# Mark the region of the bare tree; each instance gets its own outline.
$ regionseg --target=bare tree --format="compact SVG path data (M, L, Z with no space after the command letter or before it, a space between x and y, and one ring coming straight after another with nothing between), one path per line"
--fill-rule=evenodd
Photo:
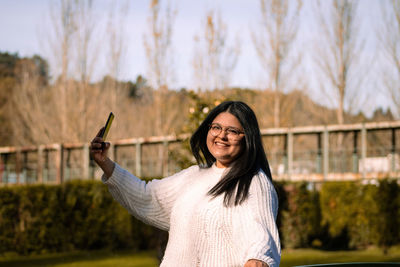
M59 104L57 107L58 112L61 123L61 131L64 139L67 137L67 104L68 78L71 66L72 48L73 39L77 29L76 20L77 7L74 1L70 0L61 0L57 2L51 2L51 9L50 13L54 35L51 41L55 60L55 65L60 67L57 73L58 77L58 87L60 99Z
M101 117L99 102L107 102L108 94L101 94L90 82L94 68L96 51L93 37L95 28L93 10L93 1L58 0L52 3L50 11L52 22L49 26L48 32L53 53L53 69L57 69L55 73L56 79L54 83L44 88L37 83L38 77L29 65L20 67L19 74L18 92L13 98L15 104L13 108L22 115L17 119L27 130L32 132L32 139L25 141L36 143L43 141L45 137L54 142L81 141L87 141L89 134L87 129L89 122L96 121L96 117ZM43 135L43 139L40 135L33 134L40 129ZM104 112L104 118L108 112ZM90 131L90 135L96 134ZM27 106L29 111L26 111Z
M392 103L397 117L400 117L400 45L400 1L390 0L392 1L385 1L381 6L382 20L380 26L377 30L378 39L384 55L389 67L383 70L383 81L386 95Z
M315 60L322 74L323 80L321 87L325 92L329 99L333 100L336 111L337 124L343 124L345 121L345 110L349 111L357 106L357 103L363 95L359 93L359 88L361 84L363 75L359 72L363 69L358 65L363 48L359 38L359 24L356 18L357 7L358 1L341 0L339 1L327 1L323 3L328 5L328 14L324 13L320 3L318 2L316 14L319 14L319 24L322 30L321 38L317 42L318 46L315 50Z
M74 115L76 121L79 122L79 126L77 130L79 140L85 140L89 139L87 126L88 116L88 107L90 95L89 88L89 84L93 76L98 57L98 51L99 47L93 38L95 33L96 27L94 12L94 0L90 0L88 1L76 1L75 4L77 5L75 18L77 27L76 30L76 35L74 41L76 48L76 73L74 76L78 78L79 83L77 85L76 103L78 103L78 107L77 111Z
M112 94L111 105L112 110L116 111L118 107L117 101L120 90L118 80L120 80L123 57L126 52L126 39L125 22L128 14L129 8L129 2L128 1L118 6L116 2L111 2L109 9L108 21L107 26L107 30L109 41L107 57L108 72L115 82L111 85L114 89L113 88L114 93Z
M156 111L155 116L156 123L155 134L164 134L169 131L170 125L167 124L167 110L172 113L172 110L168 110L164 101L167 96L169 86L174 75L173 68L173 58L172 39L173 25L177 10L170 7L170 4L167 5L164 14L161 13L161 3L157 0L151 0L150 9L151 14L148 18L149 33L144 35L144 43L148 65L148 77L151 88L152 87L156 90L154 93L154 102Z
M14 119L10 120L14 135L13 145L25 145L32 144L49 143L55 140L61 140L60 135L61 121L57 119L52 111L54 107L53 102L51 102L51 91L41 83L37 67L31 61L25 60L20 60L15 70L17 81L10 100L9 110L9 114L13 114Z
M261 21L259 31L252 31L252 38L260 61L265 71L265 76L267 79L267 88L273 92L273 127L282 127L283 115L287 116L287 113L283 113L282 96L285 91L289 91L290 81L294 78L299 59L294 52L293 45L296 39L299 21L299 15L302 5L302 1L274 0L260 0ZM283 140L278 137L273 137L273 145L270 149L272 170L277 170L279 161L277 157ZM285 103L286 107L293 107L293 103ZM287 123L291 118L286 118Z
M294 73L299 61L292 55L293 45L298 29L299 15L302 5L300 1L295 2L286 0L260 0L261 19L260 30L256 32L252 31L252 36L255 47L261 63L265 70L265 74L268 79L268 88L274 92L274 127L281 127L281 96L284 91L289 89L288 82ZM294 6L289 6L290 2Z
M193 66L193 75L195 82L195 87L201 90L223 89L227 87L231 81L231 77L237 62L240 51L240 43L237 37L233 46L229 46L228 39L228 29L220 14L213 11L209 11L206 16L203 35L199 36L195 36L195 48L192 62Z
M68 141L87 140L92 133L88 131L88 123L90 116L89 112L95 112L96 108L92 107L91 105L99 106L91 100L95 94L89 85L93 77L99 58L100 40L96 40L95 36L97 32L100 18L96 17L94 11L95 5L95 1L91 0L87 1L79 0L60 0L54 1L50 12L52 25L50 25L49 34L53 33L52 46L54 57L55 67L61 66L57 73L59 76L51 90L59 91L59 98L52 99L57 103L53 116L58 116L61 122L62 141Z
M150 85L153 89L153 109L147 115L149 120L155 123L149 128L153 130L152 135L161 135L166 134L171 131L171 119L178 115L180 111L174 106L169 106L169 86L174 77L173 62L173 52L172 41L173 25L177 10L171 8L170 3L166 4L165 13L161 13L161 2L158 0L151 0L150 7L150 14L148 18L148 24L149 28L148 32L144 37L144 44L146 52L148 69L148 77ZM166 151L159 145L158 154L158 169L161 170L166 163Z

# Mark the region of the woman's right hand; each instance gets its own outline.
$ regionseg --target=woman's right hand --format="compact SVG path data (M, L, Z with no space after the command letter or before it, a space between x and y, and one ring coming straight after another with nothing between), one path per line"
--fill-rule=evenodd
M109 159L107 155L110 146L110 142L104 142L102 137L100 137L104 127L99 130L99 131L94 139L92 140L90 148L90 154L91 156L94 160L102 169L108 178L112 173L114 169L114 162Z
M111 143L107 143L103 141L102 137L100 137L101 134L104 129L104 127L99 130L99 131L94 139L92 140L90 148L90 154L97 164L99 165L104 162L107 158L107 153Z

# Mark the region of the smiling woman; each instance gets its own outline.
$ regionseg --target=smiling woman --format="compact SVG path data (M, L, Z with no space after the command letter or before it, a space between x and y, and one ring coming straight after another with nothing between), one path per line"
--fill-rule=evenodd
M214 120L210 127L209 133L207 136L207 147L210 152L216 160L216 166L219 168L227 168L241 153L243 149L242 146L243 142L242 141L244 134L242 127L240 123L236 117L231 114L227 112L223 112L218 115ZM221 126L223 125L230 125L228 126Z
M271 175L267 159L262 145L260 131L255 114L247 104L237 101L228 101L222 103L212 110L194 133L190 141L193 153L198 164L167 178L146 183L122 168L107 157L110 144L102 145L103 139L99 135L92 140L91 155L104 172L102 179L115 199L133 215L145 222L161 229L169 231L169 239L161 266L254 266L279 266L281 251L276 219L278 207L278 198L271 181Z

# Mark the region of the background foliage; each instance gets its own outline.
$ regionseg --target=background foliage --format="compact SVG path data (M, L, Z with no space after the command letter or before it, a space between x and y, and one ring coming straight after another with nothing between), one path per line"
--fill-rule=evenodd
M80 181L76 180L59 186L41 185L33 185L17 187L6 187L0 189L0 252L13 251L23 254L56 251L85 250L106 248L113 249L123 248L146 249L150 246L154 247L157 241L157 232L150 227L139 222L132 218L118 203L113 200L106 187L99 182L91 181Z
M4 187L0 189L0 253L12 251L22 254L78 250L121 249L127 248L137 250L151 249L159 251L157 256L162 257L167 237L166 233L144 224L127 213L109 194L106 187L98 181L74 180L61 185L33 185ZM400 243L398 227L400 200L398 196L399 186L396 181L384 180L375 185L365 185L355 182L329 182L315 188L305 183L275 183L279 195L280 207L277 223L281 234L282 245L286 248L306 248L313 247L325 249L340 249L347 248L354 249L365 248L372 245L381 247L385 254L391 246Z

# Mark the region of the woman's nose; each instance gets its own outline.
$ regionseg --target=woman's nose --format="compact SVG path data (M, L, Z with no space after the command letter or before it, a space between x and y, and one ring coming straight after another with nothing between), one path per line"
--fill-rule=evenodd
M222 139L227 139L228 133L227 135L227 131L226 131L223 129L222 129L218 136L219 137Z

